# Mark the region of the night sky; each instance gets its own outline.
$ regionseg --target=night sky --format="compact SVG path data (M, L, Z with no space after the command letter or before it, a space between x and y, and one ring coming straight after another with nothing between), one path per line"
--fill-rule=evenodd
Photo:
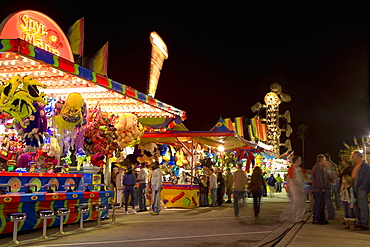
M169 51L169 58L164 63L156 95L157 99L186 111L188 118L184 123L190 130L210 130L219 118L244 116L251 119L255 114L249 108L257 102L263 102L264 95L270 91L269 86L276 81L283 86L283 92L291 95L293 101L281 104L280 111L291 110L293 133L290 137L296 154L302 155L302 143L296 136L298 124L308 125L305 154L307 166L313 166L317 153L330 152L334 161L338 161L338 151L344 148L342 141L353 144L353 136L361 137L370 133L368 39L370 20L366 5L336 3L335 5L297 1L282 5L277 1L250 4L245 1L177 1L129 1L120 1L117 6L116 1L10 1L1 4L0 19L18 10L29 9L41 11L54 19L65 32L78 18L85 17L85 55L90 57L109 40L109 54L108 77L145 93L148 76L151 47L149 39L150 32L156 31L166 43Z

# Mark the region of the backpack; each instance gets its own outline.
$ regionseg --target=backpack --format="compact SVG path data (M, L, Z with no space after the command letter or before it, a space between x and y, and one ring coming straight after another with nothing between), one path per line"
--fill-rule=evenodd
M271 186L275 186L275 183L276 181L274 177L269 177L268 180L268 185Z

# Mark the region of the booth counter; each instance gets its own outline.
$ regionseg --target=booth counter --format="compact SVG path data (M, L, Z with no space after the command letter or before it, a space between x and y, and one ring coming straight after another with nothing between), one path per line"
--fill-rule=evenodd
M163 183L162 186L161 196L164 204L167 208L173 207L178 208L194 208L199 206L199 185L183 185L168 183Z
M52 184L56 185L55 191L64 191L64 185L69 184L74 184L75 186L79 186L81 182L82 174L73 174L51 173L36 173L14 172L0 172L0 184L8 184L11 188L11 192L26 192L27 188L27 184L33 184L37 186L32 190L35 192L46 192L48 188L44 186L47 184Z
M18 212L26 213L26 221L20 223L18 228L20 231L38 228L42 228L42 224L41 220L37 218L36 213L40 210L52 210L61 207L70 209L70 214L64 218L64 224L74 223L79 222L79 214L75 211L75 207L81 205L87 205L89 209L88 213L84 214L84 221L89 220L96 220L99 216L103 219L108 216L108 198L113 196L113 191L92 191L88 192L82 191L78 191L66 192L63 185L67 187L72 184L78 184L82 178L82 174L55 174L33 173L12 173L4 172L0 174L0 183L4 192L8 184L11 186L11 191L18 191L16 192L8 192L0 195L0 219L1 223L0 230L0 234L11 233L13 229L13 223L6 220L7 214ZM55 185L56 181L59 185L54 193L47 193L45 184L50 184L50 178ZM39 192L28 193L24 192L29 184L39 184L41 186L35 190ZM59 225L60 216L55 216L47 221L48 226L55 226ZM102 204L106 205L106 211L98 212L92 210L92 205ZM40 180L35 180L36 177Z

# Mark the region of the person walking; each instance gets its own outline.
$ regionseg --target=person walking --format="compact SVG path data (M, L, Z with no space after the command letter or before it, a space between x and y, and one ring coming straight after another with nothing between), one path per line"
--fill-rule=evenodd
M265 197L267 197L267 188L266 190L267 186L265 186L263 190L262 196ZM264 172L263 171L262 176L264 180L265 182L267 178L266 179L267 174L268 173Z
M354 180L354 189L356 200L354 208L356 219L357 228L358 226L362 230L369 230L369 222L368 224L369 219L368 196L370 184L370 168L368 164L362 159L362 153L357 151L353 153L352 158L355 162L355 166L352 172L352 177Z
M327 214L327 219L332 220L335 218L335 213L333 205L331 196L332 194L332 186L334 182L337 178L337 176L334 171L332 167L332 164L327 160L326 160L323 167L324 172L325 186L326 187L325 194L325 207Z
M354 196L353 181L352 177L348 175L344 175L342 179L342 181L340 191L341 199L344 212L344 220L346 224L347 225L343 228L346 229L350 229L351 231L355 230L355 224L356 218L354 212L354 202L355 198Z
M229 168L226 169L225 183L226 189L227 201L224 203L230 203L232 202L231 199L233 192L233 187L234 179L232 174L231 173L231 169Z
M288 176L289 186L289 190L291 194L291 197L293 205L294 215L295 215L294 219L297 224L297 222L301 222L303 221L303 217L306 211L306 197L304 185L305 185L304 180L304 175L301 167L300 166L302 162L301 157L297 155L296 155L292 158L293 163L289 169Z
M278 172L276 179L275 177L276 181L276 191L277 193L281 193L282 191L282 184L283 180Z
M341 206L341 202L340 201L341 199L339 194L340 190L340 180L339 176L338 167L331 159L331 157L329 153L325 153L326 160L330 163L330 168L332 172L331 176L332 176L331 190L331 194L334 198L334 202L335 204L336 210L340 210Z
M266 190L266 184L264 179L262 175L262 171L260 167L255 167L252 174L250 185L250 191L251 189L253 199L254 207L255 218L259 220L260 206L261 199L264 189Z
M238 170L234 173L233 177L234 187L234 212L236 217L240 217L239 212L239 200L242 200L244 197L244 192L245 186L247 183L247 178L243 170L242 169L242 163L238 163Z
M138 190L138 200L139 208L138 212L142 212L147 211L146 202L146 189L148 181L148 171L147 171L145 163L142 163L141 166L140 170L137 177L137 182L139 183Z
M124 190L125 202L125 214L128 214L128 208L129 200L129 196L131 196L131 203L132 209L129 213L136 214L136 211L134 210L135 206L135 192L134 187L136 184L136 178L134 174L133 173L133 167L131 166L127 168L127 171L123 179L123 185L125 186Z
M314 203L313 197L312 190L311 191L312 185L311 170L306 169L306 172L304 173L305 187L306 195L306 199L308 202L308 211L311 212L313 211L313 207Z
M312 223L313 224L321 225L328 224L328 222L325 218L325 190L326 192L324 173L323 166L325 165L326 159L324 155L323 154L319 154L316 159L316 163L313 167L311 172L312 186L311 190L313 194L314 200L313 220Z
M209 172L209 188L211 192L212 203L211 203L210 207L214 207L216 206L217 190L217 178L212 167L211 169L210 167Z
M152 206L152 210L151 214L154 215L159 215L161 207L161 195L162 185L163 175L159 167L159 165L158 161L155 161L152 165L153 170L151 180L151 184L152 196L151 200Z
M269 197L272 198L274 193L275 189L276 180L273 174L271 174L269 178L265 179L267 180L267 184L269 188Z

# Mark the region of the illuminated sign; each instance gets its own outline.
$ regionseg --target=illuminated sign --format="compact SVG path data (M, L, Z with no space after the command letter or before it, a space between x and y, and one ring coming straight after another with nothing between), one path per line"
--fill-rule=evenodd
M0 39L13 39L20 38L38 47L68 60L74 62L73 55L68 40L63 32L57 24L50 18L43 13L31 10L26 10L17 12L7 17L0 25Z
M158 82L160 76L160 72L162 68L164 60L168 58L168 52L167 47L163 40L161 38L156 32L152 32L150 35L150 41L152 45L152 50L150 68L150 72L148 85L147 94L152 97L154 97L157 88Z

